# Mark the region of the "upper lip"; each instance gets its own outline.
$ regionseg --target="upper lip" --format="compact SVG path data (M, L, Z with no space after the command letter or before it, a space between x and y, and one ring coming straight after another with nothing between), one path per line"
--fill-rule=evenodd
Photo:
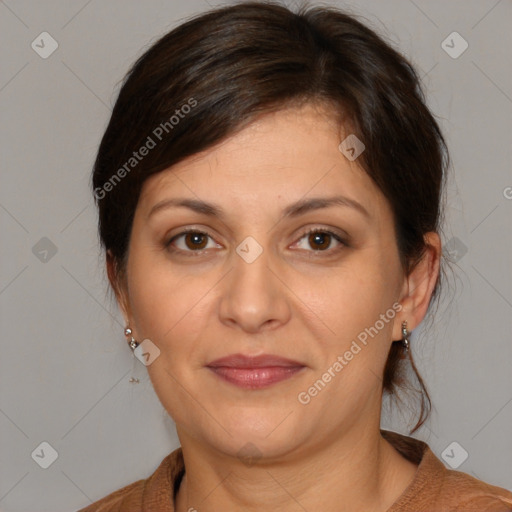
M255 356L248 356L241 354L233 354L215 360L207 364L208 367L221 367L244 368L280 367L302 367L304 365L296 361L281 357L276 355L266 354Z

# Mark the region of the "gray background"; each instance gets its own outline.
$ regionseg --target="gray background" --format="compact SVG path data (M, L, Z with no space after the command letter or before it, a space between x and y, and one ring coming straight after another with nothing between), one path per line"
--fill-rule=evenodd
M124 341L122 316L106 294L107 283L96 235L97 216L88 184L93 159L123 76L132 62L148 45L189 15L210 8L207 1L33 1L13 0L0 3L0 32L1 36L0 103L2 111L0 217L2 235L0 277L1 336L0 419L0 506L2 511L74 511L125 485L150 475L169 452L178 446L173 423L157 399L143 365L134 357ZM446 135L453 160L453 173L448 189L447 223L442 237L455 269L448 298L444 298L433 328L427 332L422 326L413 333L412 345L435 406L431 421L414 436L426 440L439 457L454 440L470 454L458 469L495 484L512 490L512 199L511 147L512 119L511 47L512 1L383 1L369 1L331 3L365 16L372 27L396 43L422 73L430 105ZM470 44L459 58L450 57L440 44L455 30ZM31 455L46 440L59 454L53 465L43 470ZM60 46L45 60L30 45L45 30ZM408 410L401 415L395 409L383 419L383 427L407 433ZM455 459L463 453L456 446Z

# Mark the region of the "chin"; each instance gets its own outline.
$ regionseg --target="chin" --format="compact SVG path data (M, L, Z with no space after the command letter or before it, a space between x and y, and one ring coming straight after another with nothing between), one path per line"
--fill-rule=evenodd
M299 447L296 439L290 438L290 435L278 436L259 437L248 432L240 432L234 434L232 438L221 440L214 448L228 456L239 459L243 463L248 466L272 460L273 461L280 459Z
M246 458L253 463L260 459L277 459L299 448L307 438L306 434L298 425L294 424L297 420L297 415L287 411L283 414L283 409L263 416L261 408L253 409L240 411L236 417L232 416L230 421L221 422L225 427L229 434L224 431L222 436L208 439L208 442L218 450L230 456L239 458L243 463Z
M174 419L179 437L182 445L186 443L188 438L207 446L230 457L263 456L275 457L294 449L292 445L300 444L301 440L296 427L290 420L297 421L296 415L288 411L284 415L281 408L279 412L273 411L265 415L261 407L257 408L224 411L215 407L207 409L216 412L213 418L208 414L197 416L184 409L179 412L175 410L168 412ZM256 452L251 455L252 451Z

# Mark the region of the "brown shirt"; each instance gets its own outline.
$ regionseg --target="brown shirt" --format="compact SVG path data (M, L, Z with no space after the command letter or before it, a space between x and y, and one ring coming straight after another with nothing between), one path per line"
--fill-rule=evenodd
M512 512L512 493L505 489L491 485L459 471L449 470L434 454L426 443L391 431L381 430L381 434L407 459L418 465L415 478L398 499L386 512ZM174 497L185 470L181 447L167 456L149 478L140 480L120 489L83 509L77 512L174 512Z

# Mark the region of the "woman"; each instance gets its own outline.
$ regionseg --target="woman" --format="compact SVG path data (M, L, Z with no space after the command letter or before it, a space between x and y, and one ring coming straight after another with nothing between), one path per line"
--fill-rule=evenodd
M512 511L512 493L457 471L449 471L424 442L379 428L383 393L393 394L405 386L404 373L410 365L424 391L415 432L428 417L430 400L412 359L408 336L422 321L438 294L442 272L440 231L442 194L449 157L441 131L425 104L418 78L410 64L381 38L355 18L332 8L303 8L296 14L279 4L243 3L208 12L183 24L159 40L135 63L122 87L96 158L92 184L99 210L101 242L106 251L108 276L125 318L127 342L147 368L158 398L175 422L181 447L166 457L153 475L119 490L82 510L91 511L360 511Z

